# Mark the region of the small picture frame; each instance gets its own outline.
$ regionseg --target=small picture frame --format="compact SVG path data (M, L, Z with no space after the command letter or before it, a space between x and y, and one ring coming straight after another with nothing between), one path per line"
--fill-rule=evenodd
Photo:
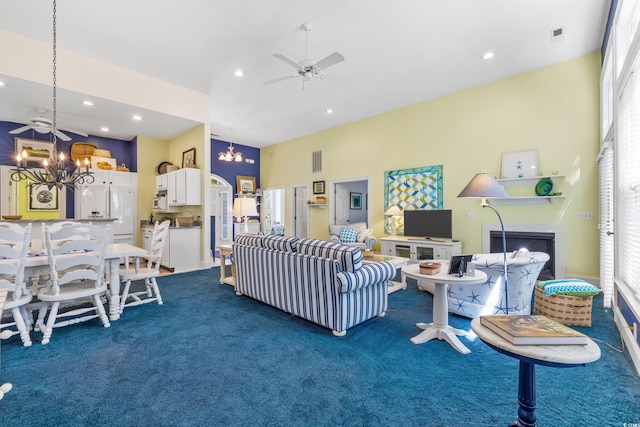
M313 184L313 194L324 194L325 192L325 181L314 181Z
M54 143L52 142L34 140L15 137L15 148L16 156L25 152L27 152L26 161L33 162L41 162L46 159L53 159Z
M58 210L58 191L55 186L50 189L44 184L29 184L28 188L29 198L28 196L29 203L28 210Z
M530 150L509 152L502 153L502 179L511 179L518 178L535 177L539 175L538 164L538 151L534 149Z
M182 168L195 168L196 166L196 148L194 147L190 149L183 152L182 159Z
M362 208L362 193L357 193L351 192L350 195L350 209L357 210L361 210Z
M237 194L254 194L256 191L256 181L255 177L245 176L236 176Z

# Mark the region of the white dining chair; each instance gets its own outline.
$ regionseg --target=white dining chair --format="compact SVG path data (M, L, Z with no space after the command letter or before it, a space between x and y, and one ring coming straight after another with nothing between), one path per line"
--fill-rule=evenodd
M42 344L49 344L53 328L71 325L99 317L105 328L110 326L101 297L107 292L107 283L105 279L105 254L110 234L110 224L103 228L92 224L67 224L54 224L45 228L45 243L47 251L50 279L46 285L38 290L37 297L45 306L40 310L46 310L46 325L43 316L39 316L39 328L43 333ZM69 305L69 309L63 312L58 311L62 302ZM92 308L82 304L88 301L92 303Z
M163 303L159 288L156 279L161 274L159 270L163 252L169 229L170 221L167 220L161 223L156 222L154 228L151 241L150 248L145 256L134 258L136 259L125 258L125 264L120 269L120 278L125 285L121 296L120 313L122 313L125 307L134 306L150 302L155 301L159 304ZM130 292L131 282L137 280L144 280L145 290L134 292ZM128 299L132 300L127 303Z
M0 289L7 289L8 293L3 310L11 312L13 319L6 323L4 318L0 319L0 330L10 331L12 336L19 333L24 346L31 346L32 343L29 332L31 322L25 306L32 301L32 293L27 287L24 274L26 258L28 254L31 234L31 223L24 227L14 223L0 222Z

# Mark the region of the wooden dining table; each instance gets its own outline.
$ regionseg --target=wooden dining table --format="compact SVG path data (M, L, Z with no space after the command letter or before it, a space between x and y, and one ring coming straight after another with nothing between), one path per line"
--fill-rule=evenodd
M119 273L120 259L124 257L135 257L147 255L147 250L125 243L113 243L107 245L105 256L106 267L105 269L108 273L109 289L109 316L112 321L120 319L120 278ZM44 273L44 268L48 266L48 258L45 252L38 254L30 254L27 258L25 265L25 276L36 276Z

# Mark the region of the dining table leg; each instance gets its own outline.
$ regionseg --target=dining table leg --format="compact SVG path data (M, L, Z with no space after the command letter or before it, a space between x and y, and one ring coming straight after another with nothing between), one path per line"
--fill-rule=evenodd
M108 259L109 265L109 317L112 321L120 319L120 295L119 293L120 289L119 266L119 257Z

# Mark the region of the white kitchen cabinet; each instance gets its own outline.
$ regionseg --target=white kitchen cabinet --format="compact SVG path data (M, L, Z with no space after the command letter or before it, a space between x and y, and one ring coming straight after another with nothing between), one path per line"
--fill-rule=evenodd
M94 179L92 183L86 185L115 186L128 186L135 187L137 184L137 174L133 172L103 171L105 170L90 170Z
M142 247L148 252L149 252L151 248L151 244L153 233L154 226L152 225L148 225L150 226L143 226L142 229L142 239L143 243Z
M163 191L167 191L168 187L168 175L166 172L165 174L161 174L156 176L156 193L162 192Z
M429 259L448 260L454 255L461 255L462 242L450 240L445 241L429 240L399 236L381 238L381 253L384 255L408 258L414 263Z
M186 227L184 228L170 228L167 237L163 251L161 265L176 272L189 271L200 269L200 255L201 227Z
M199 169L189 168L184 168L179 170L167 173L167 188L168 206L201 205L201 173Z

